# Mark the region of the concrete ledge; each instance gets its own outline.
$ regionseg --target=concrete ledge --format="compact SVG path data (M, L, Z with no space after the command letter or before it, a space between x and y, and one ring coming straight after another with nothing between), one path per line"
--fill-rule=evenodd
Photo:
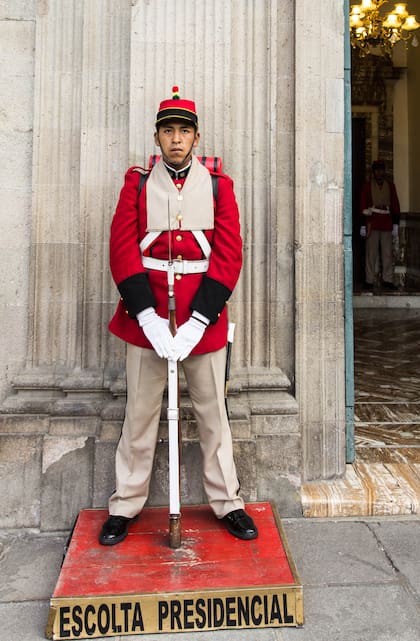
M416 309L420 308L420 295L408 295L397 293L392 293L388 295L377 295L367 292L353 296L353 308L397 308Z

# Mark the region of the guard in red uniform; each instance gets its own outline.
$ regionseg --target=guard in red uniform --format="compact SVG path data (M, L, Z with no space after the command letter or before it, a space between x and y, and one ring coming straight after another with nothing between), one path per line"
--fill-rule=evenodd
M239 215L231 178L224 174L211 172L196 159L192 152L199 142L198 120L194 101L180 99L175 87L173 98L161 102L156 119L155 143L161 148L161 159L149 173L136 166L128 169L111 227L110 256L111 271L121 297L109 329L127 343L127 401L125 418L116 456L116 489L109 501L109 517L102 527L99 540L102 545L114 545L126 537L130 523L138 516L147 500L160 418L162 398L167 379L167 358L182 361L199 433L203 462L203 481L208 500L217 518L222 519L231 533L241 539L249 540L257 537L257 529L244 508L233 458L232 439L224 402L224 383L228 321L226 304L238 280L242 263L242 242L240 234ZM175 287L177 333L173 338L168 325L168 286L167 269L169 260L175 261ZM216 175L217 189L213 188L212 175Z
M369 290L373 289L376 275L376 263L380 252L382 267L382 284L385 289L394 290L399 289L393 282L393 255L392 238L398 236L398 230L400 214L400 206L395 184L385 179L385 163L379 159L372 163L372 175L371 180L365 183L362 190L360 207L361 217L360 235L366 239L365 250L365 282L364 287Z

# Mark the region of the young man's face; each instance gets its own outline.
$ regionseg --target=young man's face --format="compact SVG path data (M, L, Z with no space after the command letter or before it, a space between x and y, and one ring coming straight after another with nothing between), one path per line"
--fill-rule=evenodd
M164 161L171 166L179 170L186 166L190 160L193 148L198 145L200 134L189 121L171 120L160 125L157 131L154 135L156 145L160 147Z

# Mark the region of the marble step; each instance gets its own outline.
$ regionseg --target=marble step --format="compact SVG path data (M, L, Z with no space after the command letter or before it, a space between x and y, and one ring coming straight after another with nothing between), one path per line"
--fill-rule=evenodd
M301 491L301 498L304 517L332 517L400 515L419 514L420 498L420 463L386 463L382 462L374 463L357 462L352 465L347 465L345 477L334 481L311 482L303 485Z

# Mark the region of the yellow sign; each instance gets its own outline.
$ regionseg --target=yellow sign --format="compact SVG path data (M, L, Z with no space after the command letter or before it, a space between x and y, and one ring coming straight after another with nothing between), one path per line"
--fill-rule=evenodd
M132 595L103 598L98 597L62 598L52 599L49 620L46 632L47 638L56 640L103 637L107 636L214 630L273 627L287 627L303 625L303 603L301 586L286 587L282 586L259 589L241 589L158 595Z

